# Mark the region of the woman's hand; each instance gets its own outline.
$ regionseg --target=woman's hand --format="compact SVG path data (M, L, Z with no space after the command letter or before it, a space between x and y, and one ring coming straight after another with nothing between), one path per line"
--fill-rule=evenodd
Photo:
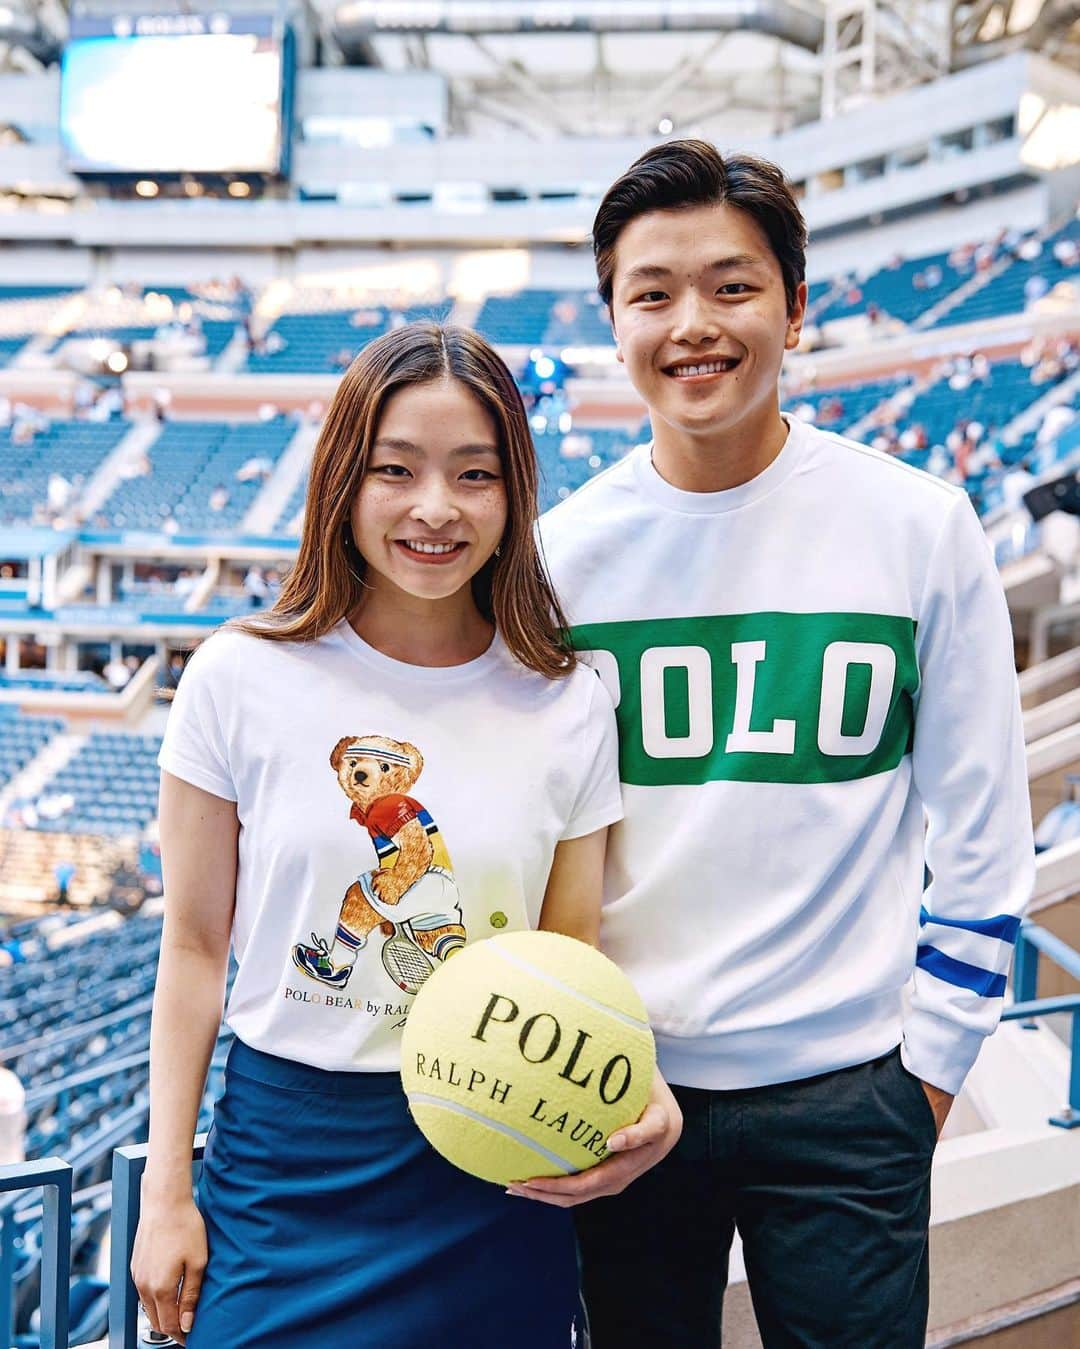
M154 1330L165 1332L183 1346L192 1326L207 1259L207 1243L204 1220L190 1195L173 1199L144 1199L133 1251L131 1273L142 1305Z
M562 1207L572 1207L592 1199L620 1193L639 1176L660 1161L676 1144L682 1132L682 1110L657 1069L646 1108L636 1123L619 1130L609 1138L607 1145L610 1155L594 1167L572 1176L538 1179L511 1184L507 1193Z

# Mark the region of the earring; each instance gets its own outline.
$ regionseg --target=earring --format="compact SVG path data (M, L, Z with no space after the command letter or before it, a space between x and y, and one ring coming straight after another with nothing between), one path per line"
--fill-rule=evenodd
M496 546L494 552L494 556L497 558L501 557L501 544Z

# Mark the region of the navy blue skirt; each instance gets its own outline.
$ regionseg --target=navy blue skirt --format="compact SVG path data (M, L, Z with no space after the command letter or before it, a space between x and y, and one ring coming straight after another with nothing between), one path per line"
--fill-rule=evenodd
M199 1186L199 1204L207 1226L209 1258L188 1349L377 1349L406 1344L433 1344L445 1349L564 1349L581 1342L576 1246L569 1212L509 1195L454 1168L430 1148L411 1119L398 1074L326 1071L272 1056L235 1041L229 1055L223 1093L216 1106Z

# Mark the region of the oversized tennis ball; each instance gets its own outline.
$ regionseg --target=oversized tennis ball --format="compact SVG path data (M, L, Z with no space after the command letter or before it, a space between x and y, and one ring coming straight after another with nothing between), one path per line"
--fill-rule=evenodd
M571 938L542 931L513 931L470 944L440 967L423 985L408 1016L402 1039L402 1079L414 1119L432 1146L457 1167L500 1185L536 1177L565 1175L587 1169L606 1157L606 1140L617 1129L638 1120L647 1102L655 1066L655 1047L644 1004L626 976L598 950Z

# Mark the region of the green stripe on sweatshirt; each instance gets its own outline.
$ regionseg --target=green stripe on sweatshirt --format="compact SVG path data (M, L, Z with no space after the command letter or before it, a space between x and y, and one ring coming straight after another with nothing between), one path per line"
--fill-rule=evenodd
M913 700L919 681L913 619L888 614L766 612L587 624L570 629L575 649L595 653L595 662L617 701L622 782L647 786L688 785L721 780L804 784L855 780L895 769L911 748L914 728Z

